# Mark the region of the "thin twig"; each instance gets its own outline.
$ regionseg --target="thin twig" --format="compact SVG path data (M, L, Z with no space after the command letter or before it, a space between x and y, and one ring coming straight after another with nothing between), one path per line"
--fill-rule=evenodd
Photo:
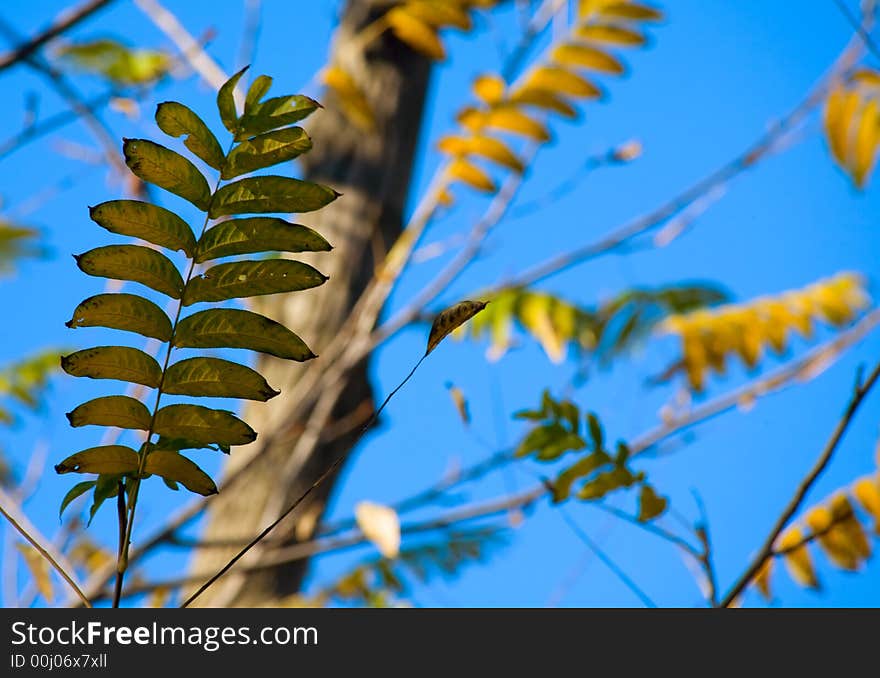
M87 18L99 10L110 4L114 0L91 0L76 8L69 8L60 14L52 25L33 37L24 42L14 49L0 56L0 72L28 58L41 47Z
M74 591L85 606L91 608L91 603L68 571L73 572L73 568L66 560L62 554L56 552L52 545L44 546L41 542L46 541L22 512L18 510L14 500L0 487L0 512L7 520L53 567Z
M826 469L844 435L860 406L880 376L880 363L878 363L864 383L857 383L847 406L817 461L799 485L795 493L773 526L756 556L721 601L721 607L729 607L749 584L764 565L765 561L772 555L774 543L790 520L800 508L806 496L816 481Z
M880 49L869 32L862 24L858 17L850 10L843 0L833 0L838 9L850 25L857 33L868 49L876 58L880 58Z

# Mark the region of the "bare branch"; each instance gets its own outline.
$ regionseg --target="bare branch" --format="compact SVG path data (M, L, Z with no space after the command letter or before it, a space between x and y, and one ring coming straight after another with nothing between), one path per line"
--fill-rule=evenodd
M847 406L817 461L799 485L795 493L773 526L755 558L731 588L720 603L721 607L729 607L750 583L773 553L774 543L790 520L800 508L806 496L816 481L826 469L851 422L860 406L880 376L880 364L879 362L864 383L857 383Z
M61 553L57 552L20 510L14 500L0 487L0 512L9 522L52 566L69 585L74 591L85 606L91 608L92 606L88 598L84 594L80 587L69 573L74 571L72 566Z
M77 8L67 9L56 18L55 22L40 33L24 42L14 49L0 56L0 72L22 61L27 59L43 46L66 31L92 15L99 10L111 4L114 0L89 0Z

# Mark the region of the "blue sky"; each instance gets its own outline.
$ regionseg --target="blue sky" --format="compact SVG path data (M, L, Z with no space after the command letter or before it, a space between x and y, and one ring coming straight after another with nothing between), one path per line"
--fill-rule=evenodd
M609 101L588 106L580 124L554 122L555 142L540 153L520 197L521 203L543 195L590 156L633 137L641 141L645 154L628 167L599 170L573 193L526 218L502 222L491 238L488 251L442 298L447 303L571 247L592 241L612 228L653 208L736 155L801 99L849 39L851 30L831 0L792 4L784 0L698 3L667 0L668 21L652 30L651 48L626 55L630 75L608 83ZM666 248L600 259L549 279L541 287L589 306L632 286L708 280L723 284L737 300L796 288L842 270L862 271L875 285L880 238L877 228L878 190L857 191L834 165L813 118L802 141L735 181L685 235ZM735 579L812 463L841 414L858 366L880 356L880 336L871 336L816 380L762 400L748 413L735 412L701 426L677 453L644 464L655 483L691 521L698 515L690 490L697 489L706 505L722 589ZM486 362L484 344L451 341L434 354L384 412L381 429L370 435L351 462L330 516L347 518L358 501L392 502L436 481L451 464L471 465L489 453L477 438L501 447L515 442L524 430L509 414L536 404L545 386L558 393L570 382L575 364L552 365L532 341L495 363ZM109 242L88 218L86 206L119 196L119 187L105 180L105 173L58 153L60 141L95 147L86 129L73 125L0 161L0 191L5 211L13 214L42 188L73 176L75 182L26 217L45 231L53 257L23 265L16 277L0 280L0 299L9 319L0 339L0 363L40 346L86 347L102 334L68 331L63 325L80 299L100 291L101 282L80 274L69 255ZM554 509L541 505L487 564L468 567L457 579L414 586L412 600L419 605L506 606L636 606L640 602L586 549ZM432 144L452 128L454 112L467 101L469 82L479 72L495 69L516 39L513 16L501 11L472 35L448 35L449 59L434 70L412 205L440 160ZM277 91L299 91L323 64L338 4L335 0L295 3L266 0L254 70L275 76ZM652 339L634 356L596 373L574 393L580 407L598 412L611 438L631 438L657 424L657 410L672 394L672 387L647 388L644 380L675 356L674 344ZM699 605L700 594L679 553L667 544L582 504L569 504L566 511L659 605ZM107 385L62 377L54 382L44 417L25 417L25 426L6 434L4 444L22 466L40 441L48 445L50 463L97 442L101 432L69 429L62 413L94 395L108 394ZM843 574L818 555L823 592L805 592L780 573L774 581L779 604L790 606L875 606L880 604L880 572L875 560L862 574ZM811 504L873 469L880 414L880 395L862 408L831 466L810 495ZM167 1L193 34L218 31L208 51L228 73L236 69L243 2L226 0L205 4ZM74 38L117 37L140 46L168 46L165 38L130 4L121 2L71 33ZM402 333L379 351L371 369L379 396L393 389L423 351L426 329L417 326ZM38 91L44 116L64 106L31 72L20 66L1 75L6 98L0 116L6 132L19 129L26 95ZM56 506L72 481L48 473L25 509L34 522L49 534L57 527ZM461 499L484 499L531 485L540 469L523 463L467 488ZM212 93L194 78L164 87L157 100L178 99L200 112L217 129ZM23 33L31 33L67 2L15 2L2 13ZM440 242L466 230L487 204L472 198L430 229L424 242ZM188 499L153 483L135 529L143 532ZM310 584L319 587L374 552L367 548L317 559ZM402 307L444 263L443 257L412 267L391 299L390 310ZM149 103L138 122L112 112L105 116L117 136L158 138ZM460 386L470 399L474 434L462 429L444 385L449 380ZM165 554L152 565L155 576L176 574L187 566L180 554ZM107 510L90 529L110 544L116 527ZM710 396L734 387L745 375L713 380ZM84 93L101 91L96 82L84 76L74 82ZM745 604L762 604L750 593Z

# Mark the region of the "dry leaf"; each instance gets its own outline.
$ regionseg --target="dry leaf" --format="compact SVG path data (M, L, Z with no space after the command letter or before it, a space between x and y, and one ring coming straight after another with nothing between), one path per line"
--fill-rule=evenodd
M462 301L437 315L432 325L425 355L429 355L443 339L474 316L485 308L488 302L478 301Z
M387 558L394 558L399 554L401 538L399 517L392 508L382 505L366 501L362 501L355 506L355 514L356 522L366 538L375 545L382 555Z

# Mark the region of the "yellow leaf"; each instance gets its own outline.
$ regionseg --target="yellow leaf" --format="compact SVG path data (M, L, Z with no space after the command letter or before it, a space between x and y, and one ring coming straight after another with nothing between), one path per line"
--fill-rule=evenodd
M846 167L847 163L851 125L859 104L860 99L858 93L854 91L848 92L839 88L831 92L827 98L824 123L832 155L839 164Z
M872 69L862 68L854 72L850 77L851 81L864 86L874 88L880 88L880 72Z
M817 536L818 543L830 560L840 568L848 570L857 570L860 560L846 538L842 536L834 522L831 509L824 506L816 506L805 516L804 521Z
M632 21L659 21L663 19L663 14L658 10L649 6L631 2L623 1L605 5L599 8L598 13L606 18L620 19Z
M449 392L450 396L462 422L467 427L470 423L470 415L468 403L462 390L458 387L448 382L446 385Z
M646 42L646 38L642 33L625 27L612 25L594 24L580 25L576 30L576 36L588 41L605 43L622 46L643 46Z
M875 162L880 141L880 110L877 100L871 99L863 108L855 135L852 164L853 179L858 187L863 188L867 178Z
M406 11L405 7L397 7L386 13L385 18L395 36L416 51L434 60L443 60L445 56L445 50L435 30L428 24Z
M784 558L787 570L794 581L803 586L810 588L818 588L818 581L809 551L803 541L804 537L802 531L799 527L794 526L782 534L776 544L777 550L786 551Z
M482 135L476 135L471 137L449 136L443 137L438 143L438 147L442 152L455 156L478 155L516 172L522 172L524 168L522 163L509 147L500 140Z
M866 476L858 480L852 487L852 493L866 512L874 518L875 522L875 533L880 535L880 475L872 477Z
M552 362L559 364L564 360L566 351L565 343L551 321L550 310L550 304L552 300L549 296L537 295L529 295L523 299L518 312L518 316L523 326L538 340L545 352Z
M475 96L488 105L493 106L501 101L506 90L506 83L500 76L493 74L485 74L477 77L474 81L472 87Z
M342 113L350 121L362 130L371 131L375 129L375 118L371 107L364 94L352 76L339 66L331 65L323 71L323 81L326 86L335 93Z
M366 538L373 543L385 558L395 558L399 553L401 539L400 524L398 515L392 508L366 501L362 501L355 506L355 514L356 522Z
M579 98L597 98L601 96L601 90L587 79L578 74L560 67L546 66L541 66L534 69L526 79L523 89L534 89L545 90L558 95L564 95Z
M486 307L487 302L467 300L459 303L441 312L434 320L429 334L426 355L432 352L443 339Z
M556 94L545 90L535 89L521 89L514 93L509 100L511 104L520 104L532 106L541 109L558 113L566 118L573 119L577 117L577 112L575 108L564 99Z
M513 106L502 106L485 113L484 122L485 126L523 136L541 142L547 142L550 138L550 133L544 125Z
M768 601L772 600L772 593L770 587L770 577L772 573L773 562L775 561L771 558L766 559L761 567L755 575L754 580L754 584L764 599Z
M621 74L625 71L623 64L613 56L597 48L571 43L558 45L552 52L552 60L561 65L588 69L611 74Z
M459 158L451 162L447 170L449 176L454 179L462 182L477 190L488 193L494 193L497 189L495 183L487 173L475 165L462 158Z
M53 601L54 595L51 579L49 562L34 548L28 544L17 542L16 546L20 552L39 592L48 604Z
M439 28L449 26L458 28L466 31L471 29L472 23L469 15L462 8L443 0L412 0L404 5L402 9L412 16L426 23Z

